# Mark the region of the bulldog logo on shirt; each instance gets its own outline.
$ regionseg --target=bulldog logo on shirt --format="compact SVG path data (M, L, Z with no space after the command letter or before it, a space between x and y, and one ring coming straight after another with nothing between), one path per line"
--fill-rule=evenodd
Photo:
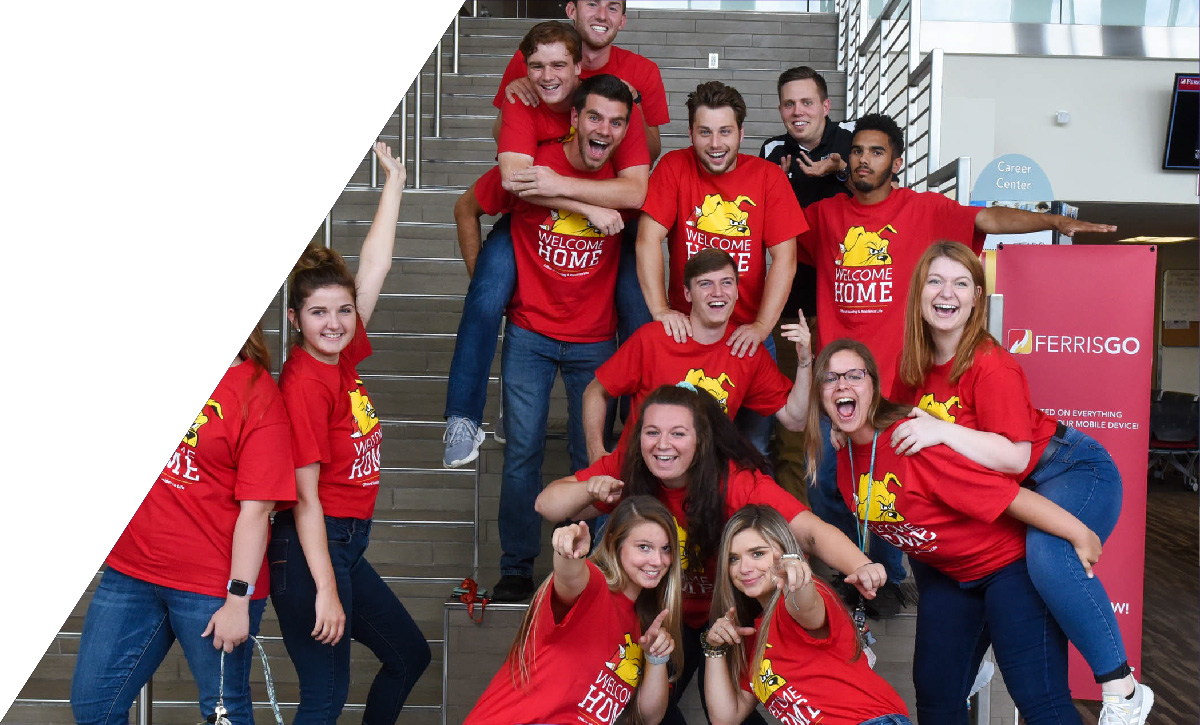
M211 420L206 413L206 409L211 409L219 419L223 419L223 413L220 403L210 398L206 402L201 411L196 418L183 437L182 442L187 445L194 448L198 442L200 428Z
M376 412L368 397L364 384L361 379L355 379L356 388L348 391L351 404L351 410L357 429L350 437L354 438L360 438L370 433L378 424L378 420Z
M950 413L950 408L960 404L958 396L953 396L944 402L937 401L932 393L928 393L920 398L918 405L919 408L942 420L952 423L956 422L956 416Z
M905 520L903 516L896 508L896 494L888 490L889 485L895 484L897 488L901 487L898 477L893 473L888 472L882 480L871 481L868 474L862 474L859 478L856 500L857 506L857 516L860 521L883 522L901 522Z
M740 195L733 201L725 201L720 194L707 194L700 207L695 207L686 224L701 231L728 237L749 236L751 231L748 221L748 212L741 208L745 202L752 206L758 206L749 196Z
M883 236L885 232L896 234L897 230L889 223L877 232L868 232L861 226L850 227L839 247L839 253L834 259L834 302L839 306L842 313L857 314L877 314L883 312L887 305L893 302L894 272L891 255L888 249L891 240Z
M787 680L773 671L771 661L764 653L759 670L753 682L753 690L759 701L765 704L776 691L787 684ZM768 643L765 648L772 649L772 645Z
M840 247L841 257L834 263L843 266L852 267L886 265L891 264L892 260L888 251L889 240L881 235L886 231L896 233L895 229L890 224L877 232L866 232L863 226L850 227Z
M688 371L683 381L709 393L720 405L722 411L728 414L727 402L730 394L724 386L727 382L731 388L736 387L729 376L723 372L717 377L707 376L702 368L693 368Z
M564 210L552 210L540 226L543 230L576 237L601 237L605 235L591 223L591 221L581 214Z
M618 649L606 663L606 666L624 681L634 687L638 686L642 673L642 649L638 643L633 642L630 634L626 632L624 643L618 645Z

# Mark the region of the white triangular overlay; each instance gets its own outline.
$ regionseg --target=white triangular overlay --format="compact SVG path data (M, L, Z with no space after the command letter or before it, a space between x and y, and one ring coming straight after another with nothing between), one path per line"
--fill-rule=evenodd
M5 622L5 651L0 660L0 712L6 711L211 390L461 5L454 0L351 2L145 2L7 3L0 11L0 211L4 232L3 328L13 342L3 365L3 524L0 528L0 621Z

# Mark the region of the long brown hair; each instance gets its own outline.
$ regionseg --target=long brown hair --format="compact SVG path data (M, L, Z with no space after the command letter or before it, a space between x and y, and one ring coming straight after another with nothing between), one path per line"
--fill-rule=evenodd
M921 297L933 260L944 257L960 264L968 270L975 288L975 302L955 351L950 381L955 384L973 363L975 351L983 345L998 344L987 330L988 304L984 268L978 257L969 247L955 241L939 241L931 245L920 258L910 281L905 320L905 334L898 375L903 383L910 386L920 385L933 367L936 352L931 331L923 316Z
M611 514L603 537L589 558L604 575L610 592L622 591L628 582L628 577L620 561L620 548L636 525L643 523L655 523L666 533L672 557L670 569L655 589L642 589L634 605L643 633L665 608L669 613L661 624L670 634L676 645L671 655L672 674L671 681L675 680L683 665L683 646L681 636L681 574L678 539L674 518L661 502L649 496L634 496L623 499ZM535 642L538 636L540 613L548 604L553 577L549 576L542 582L534 596L509 651L510 680L515 688L525 691L536 664ZM625 708L635 724L641 721L636 709L636 693Z
M714 398L706 392L689 386L664 385L651 392L643 402L624 459L622 477L628 495L659 496L662 483L649 470L642 456L640 440L646 411L651 405L671 405L688 409L692 414L697 443L691 466L683 504L687 520L687 555L690 567L700 570L717 551L720 531L725 521L725 496L731 462L741 468L766 472L768 467L765 459L742 435Z
M810 391L810 400L804 436L806 456L806 475L814 480L825 444L820 435L820 419L823 403L822 393L824 376L829 372L830 358L838 352L847 351L855 353L863 360L865 369L871 382L872 394L866 417L866 423L876 430L882 430L908 415L913 406L898 404L883 398L880 389L880 376L875 358L865 345L853 339L841 338L826 345L814 362Z
M288 309L298 318L308 297L317 290L326 287L341 287L349 291L352 299L357 298L355 277L349 270L342 255L336 251L313 241L308 246L297 261L288 279ZM297 345L303 342L298 333L293 333L292 343Z
M721 539L718 563L721 573L717 576L709 618L714 620L725 615L732 607L735 611L735 626L753 626L755 619L761 615L762 620L757 632L755 652L748 663L743 648L737 646L726 658L732 679L738 683L748 664L752 682L754 674L759 672L769 635L770 624L781 597L781 590L776 589L765 607L736 588L729 573L730 550L733 538L744 531L753 530L781 554L803 555L800 547L783 516L770 506L749 504L736 511L726 525ZM827 606L827 618L840 617L850 618L850 612L842 605L832 612ZM861 640L855 636L855 652L849 662L857 661L862 652ZM828 590L828 585L814 576L814 586ZM830 598L841 603L839 596Z

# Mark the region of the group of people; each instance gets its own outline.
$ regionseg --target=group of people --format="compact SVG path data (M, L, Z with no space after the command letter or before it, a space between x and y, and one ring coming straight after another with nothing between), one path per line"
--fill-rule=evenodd
M777 83L784 134L764 143L757 157L740 153L747 107L737 89L718 81L702 82L687 98L690 146L658 157L669 107L657 65L612 43L627 20L622 0L569 0L566 22L540 22L524 37L496 93L498 162L462 195L453 211L470 280L449 377L444 465L461 466L478 456L489 367L503 317L502 390L504 458L499 515L502 560L493 600L531 602L506 661L468 717L468 723L684 722L678 700L694 678L711 723L763 723L757 704L783 723L905 725L905 701L875 672L863 615L886 617L899 611L906 553L920 592L914 670L919 723L965 725L968 694L989 645L1022 715L1029 723L1079 722L1066 683L1066 642L1079 648L1105 692L1101 725L1145 724L1154 694L1133 677L1108 597L1091 570L1120 513L1121 480L1110 457L1094 440L1047 417L1033 405L1021 366L986 332L985 282L979 256L986 233L1113 231L1111 227L1048 214L962 206L941 196L897 187L904 132L884 114L864 115L850 130L832 122L824 78L807 66L786 70ZM365 557L380 475L381 425L356 366L372 352L366 330L391 262L405 167L382 142L375 147L387 179L354 275L337 252L313 245L289 278L288 318L295 341L275 385L261 331L255 330L204 406L110 555L85 621L71 696L80 723L123 722L140 687L179 639L210 719L220 702L231 723L253 723L249 690L251 648L269 593L301 685L295 723L335 723L348 696L351 638L365 644L382 662L367 699L363 723L393 723L431 656L425 637ZM559 373L568 394L571 474L541 488L550 387ZM538 587L533 578L543 518L554 523L552 573ZM813 555L838 573L837 589L812 574ZM794 350L795 364L782 373L775 357ZM853 613L842 598L848 589L863 599ZM501 214L484 240L480 218Z

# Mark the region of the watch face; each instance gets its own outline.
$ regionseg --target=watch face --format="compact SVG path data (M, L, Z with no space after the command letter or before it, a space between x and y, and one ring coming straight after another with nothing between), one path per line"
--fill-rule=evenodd
M246 596L249 586L246 582L238 580L231 580L228 585L228 592L236 596Z

